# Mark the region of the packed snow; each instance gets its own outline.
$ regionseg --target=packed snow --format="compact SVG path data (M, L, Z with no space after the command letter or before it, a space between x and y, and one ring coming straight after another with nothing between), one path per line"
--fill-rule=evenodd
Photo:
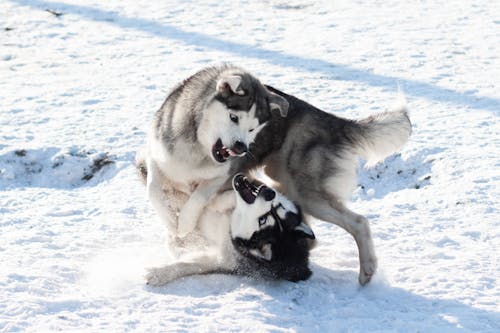
M0 332L442 332L500 332L500 121L500 3L496 1L311 1L307 0L215 1L193 1L1 0L0 14ZM362 289L357 283L358 261L356 245L349 235L338 227L319 221L312 221L319 244L311 253L312 279L298 283L259 280L236 276L214 275L188 277L159 288L145 286L145 268L173 260L164 246L165 233L134 170L134 154L144 145L149 123L171 87L198 69L222 62L231 62L249 70L261 80L335 114L351 118L363 117L390 107L401 90L407 98L413 124L412 138L402 151L370 169L359 167L359 185L348 205L353 210L370 218L380 269L370 284Z

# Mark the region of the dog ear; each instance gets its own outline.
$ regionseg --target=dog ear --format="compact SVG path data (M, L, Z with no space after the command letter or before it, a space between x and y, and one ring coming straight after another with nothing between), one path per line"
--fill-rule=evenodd
M309 238L311 239L315 239L315 236L312 230L306 223L302 222L299 225L294 228L294 232L298 233L301 237Z
M302 238L306 238L315 239L315 236L312 230L307 223L305 223L301 216L300 207L299 210L299 214L289 213L286 214L285 223L285 229L291 231L299 237Z
M217 82L216 89L218 92L224 95L228 94L229 90L233 93L241 96L244 95L244 91L240 88L240 86L242 79L240 76L236 75L232 75L230 76L226 76L222 78Z
M283 97L278 95L271 92L269 92L269 99L268 97L269 105L272 111L279 110L280 114L282 117L286 117L288 113L289 105L288 101L284 98Z
M262 248L256 249L251 249L249 252L256 257L269 261L272 259L272 251L271 244L266 244L261 247Z

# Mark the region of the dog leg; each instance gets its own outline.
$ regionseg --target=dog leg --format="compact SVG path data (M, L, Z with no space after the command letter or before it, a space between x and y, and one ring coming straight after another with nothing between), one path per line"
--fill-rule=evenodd
M176 211L169 205L168 200L162 187L163 179L161 172L154 161L148 158L147 165L147 177L146 184L148 197L153 207L159 216L161 221L165 224L170 234L174 233L177 224L176 221L177 220Z
M340 202L335 202L331 203L323 200L317 200L319 201L307 203L304 209L313 216L323 221L333 223L341 227L351 234L355 240L358 248L360 264L359 281L361 285L367 284L371 279L377 268L377 259L375 253L372 237L368 220L364 217L351 211Z
M145 276L148 285L155 286L161 286L179 278L187 276L196 275L215 273L232 273L235 267L224 267L221 259L216 256L201 255L188 262L179 262L160 267L150 268Z
M216 179L199 184L186 203L181 209L178 221L177 231L178 237L184 237L189 233L194 230L197 224L198 220L207 204L214 196L226 181L225 177L221 177Z
M228 212L230 210L234 210L236 203L236 197L232 189L231 191L226 191L219 194L212 199L210 203L208 208L213 211L217 212L222 213Z

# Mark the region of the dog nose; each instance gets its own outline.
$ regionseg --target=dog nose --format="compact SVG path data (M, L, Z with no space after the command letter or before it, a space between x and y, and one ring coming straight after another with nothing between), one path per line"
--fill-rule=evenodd
M245 176L242 174L236 174L233 178L233 186L236 190L242 186L245 180Z
M237 155L241 155L247 152L247 145L240 141L236 141L232 148L231 148L233 152Z

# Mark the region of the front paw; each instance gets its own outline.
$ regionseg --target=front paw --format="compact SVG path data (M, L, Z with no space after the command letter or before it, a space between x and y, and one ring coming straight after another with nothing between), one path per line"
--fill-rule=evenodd
M377 269L377 259L374 257L369 260L365 262L361 262L360 265L360 271L358 279L359 283L363 286L370 282Z
M155 267L153 268L148 268L147 271L148 271L145 277L147 285L154 286L156 287L164 285L171 281L175 279L175 277L171 274L169 274L169 271L165 268L167 267Z

